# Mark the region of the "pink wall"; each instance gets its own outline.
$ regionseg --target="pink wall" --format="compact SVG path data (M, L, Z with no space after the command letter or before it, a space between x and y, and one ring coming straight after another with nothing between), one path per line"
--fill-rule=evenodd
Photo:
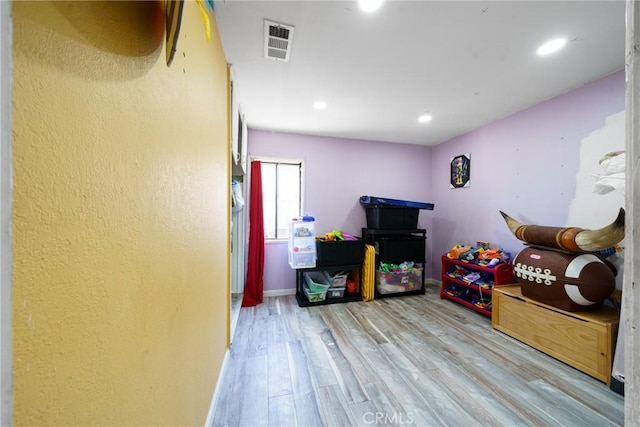
M337 229L360 236L362 227L366 226L365 211L358 202L360 196L369 195L426 202L432 202L431 163L431 147L292 134L254 130L250 129L248 135L248 152L250 156L276 157L302 159L305 167L305 212L316 217L316 233L322 233ZM287 247L286 243L267 243L265 256L264 290L270 290L295 288L295 275L287 261ZM420 210L419 227L427 229L427 260L431 255L430 243L433 211ZM430 277L432 273L427 265L425 276Z
M511 235L498 211L502 210L523 223L565 226L570 204L576 192L576 175L578 171L580 143L591 132L604 126L606 117L624 110L625 104L625 85L624 72L620 71L432 148L432 198L437 207L432 216L432 271L437 274L440 268L438 255L447 252L454 244L474 244L478 240L484 240L515 253L522 249L522 243ZM471 152L471 183L469 188L449 189L449 162L453 156Z

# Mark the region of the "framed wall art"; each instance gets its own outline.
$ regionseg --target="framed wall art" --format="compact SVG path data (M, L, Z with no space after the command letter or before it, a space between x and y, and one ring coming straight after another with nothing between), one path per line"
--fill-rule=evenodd
M450 188L460 188L469 187L470 183L470 153L465 153L451 158L450 165Z

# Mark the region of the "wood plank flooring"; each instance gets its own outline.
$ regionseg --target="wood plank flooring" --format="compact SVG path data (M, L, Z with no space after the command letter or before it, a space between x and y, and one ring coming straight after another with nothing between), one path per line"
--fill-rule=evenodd
M452 302L438 299L439 288L429 286L426 295L300 308L293 296L267 298L260 306L241 309L227 366L213 420L213 426L360 426L383 425L448 426L622 426L624 422L624 399L601 382L491 328L490 319Z

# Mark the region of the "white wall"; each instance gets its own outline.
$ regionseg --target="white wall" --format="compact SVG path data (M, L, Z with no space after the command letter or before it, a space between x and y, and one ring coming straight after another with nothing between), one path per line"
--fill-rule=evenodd
M616 217L620 208L625 206L625 196L623 191L612 191L606 194L598 194L594 192L596 176L605 173L598 162L604 154L625 149L625 111L606 117L604 126L592 132L580 142L579 169L576 175L576 188L575 195L569 206L569 212L565 226L577 226L588 229L598 229L612 222ZM621 253L608 258L617 268L616 289L622 289L623 267L624 258ZM619 244L624 247L624 241Z

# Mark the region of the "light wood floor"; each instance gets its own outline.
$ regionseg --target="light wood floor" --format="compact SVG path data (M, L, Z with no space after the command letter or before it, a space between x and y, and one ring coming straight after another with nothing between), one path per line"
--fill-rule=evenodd
M603 426L624 425L623 397L613 392L603 383L505 335L491 329L490 319L447 300L439 300L437 287L429 287L426 295L382 299L372 301L299 308L293 296L267 298L259 307L241 309L213 423L217 426L358 426L384 425L451 426Z

